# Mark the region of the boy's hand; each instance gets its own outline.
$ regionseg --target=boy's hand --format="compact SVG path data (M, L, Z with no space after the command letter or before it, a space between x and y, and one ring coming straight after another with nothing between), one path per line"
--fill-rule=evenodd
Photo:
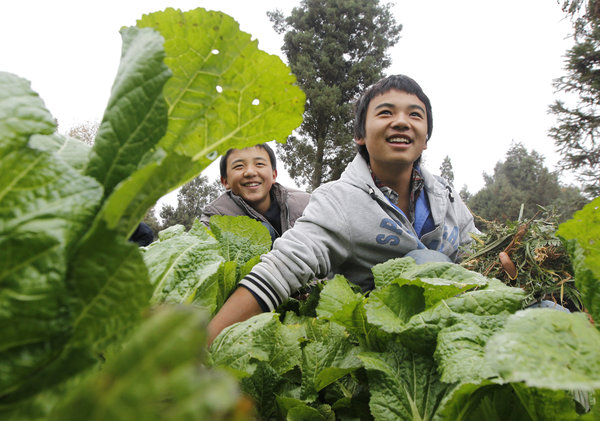
M215 316L210 322L207 327L208 333L207 345L210 346L218 334L225 328L235 323L244 321L255 315L262 313L262 309L250 291L243 287L238 287Z

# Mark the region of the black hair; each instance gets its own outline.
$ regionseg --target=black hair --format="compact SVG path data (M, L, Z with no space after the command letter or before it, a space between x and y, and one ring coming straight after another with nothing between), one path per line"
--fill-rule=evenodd
M405 75L391 75L380 80L366 89L355 103L354 139L363 139L365 136L366 113L371 100L376 96L383 94L393 89L405 92L416 96L425 105L427 120L427 140L430 139L433 127L432 110L430 101L417 82ZM369 156L365 145L357 145L358 151L369 162Z
M220 174L221 178L227 178L227 160L229 156L237 148L231 148L221 157L220 164ZM270 160L272 170L276 170L276 157L271 147L268 144L264 143L263 144L259 144L249 147L258 147L264 149L268 153Z

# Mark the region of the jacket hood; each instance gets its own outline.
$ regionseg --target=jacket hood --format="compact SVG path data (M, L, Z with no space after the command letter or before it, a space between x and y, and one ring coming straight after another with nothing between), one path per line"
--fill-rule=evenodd
M358 153L347 167L340 177L340 181L350 184L370 194L373 192L380 192L373 181L369 167L365 159ZM435 176L421 166L418 168L425 182L425 188L429 193L440 197L448 194L452 189L445 179L441 177Z
M373 180L366 160L358 152L353 160L348 165L340 177L340 181L347 183L369 193L373 190L377 191L378 190Z

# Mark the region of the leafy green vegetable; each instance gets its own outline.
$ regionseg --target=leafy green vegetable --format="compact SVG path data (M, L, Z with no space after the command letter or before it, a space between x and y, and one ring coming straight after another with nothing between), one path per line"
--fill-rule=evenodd
M502 385L486 381L478 384L465 383L457 387L445 397L440 410L436 413L435 420L475 421L484 420L510 420L519 421L564 419L569 420L581 419L575 408L575 404L571 396L567 392L530 388L518 383Z
M434 356L439 365L442 381L449 383L459 382L463 383L470 382L476 383L497 376L497 371L485 361L486 351L486 344L490 337L502 327L509 315L503 314L484 316L477 316L467 313L458 318L452 325L443 328L439 331Z
M367 370L371 395L370 408L375 420L409 419L418 420L431 420L437 409L442 399L451 386L440 381L433 359L417 354L395 344L391 344L387 353L364 353L359 356Z
M56 156L62 158L65 162L78 171L83 172L86 168L91 150L90 146L78 139L67 137L55 133L51 135L35 135L31 136L29 144L31 148L42 150L53 153Z
M198 9L186 12L172 9L167 10L143 16L137 23L138 28L155 28L164 39L165 63L172 72L162 91L166 102L168 119L166 131L152 150L143 156L135 171L116 188L105 204L101 217L105 219L109 227L117 227L124 233L131 232L145 213L161 196L190 180L231 147L241 148L272 140L285 141L290 132L300 124L306 95L295 85L296 79L279 57L270 55L258 49L256 40L252 41L249 34L239 31L239 25L230 17L221 13ZM161 118L154 123L159 126L164 122Z
M152 303L191 303L197 291L208 278L215 274L224 260L219 251L219 244L208 232L202 224L197 221L195 222L203 226L188 232L183 231L178 235L171 236L152 243L144 254L144 260L149 270L151 282L154 288Z
M412 316L420 313L425 310L425 300L423 288L410 285L404 285L402 286L397 283L392 283L371 293L368 301L365 305L366 313L369 322L386 332L391 333L401 333L405 328L406 324Z
M490 280L488 286L484 289L468 291L460 295L443 300L435 306L412 317L399 335L401 341L412 350L425 353L432 353L435 348L438 335L442 329L463 322L464 317L479 318L496 320L497 316L508 315L521 308L521 302L524 295L522 290L506 286L498 281Z
M364 307L364 298L362 294L354 291L346 279L342 276L337 276L327 282L320 295L320 300L316 310L317 316L339 324L343 326L349 331L355 334L359 338L365 338L368 342L371 328L367 323L367 319Z
M112 89L111 95L103 118L97 133L89 162L85 173L95 178L104 186L104 197L109 196L118 183L130 176L138 167L142 159L165 134L167 122L167 107L163 94L163 87L171 75L171 71L163 62L165 55L161 34L148 28L141 29L133 27L121 29L123 45L120 65Z
M455 264L442 262L433 262L417 266L414 259L405 257L391 260L374 266L372 269L376 286L381 287L392 282L397 282L401 285L406 283L425 287L425 292L427 307L430 307L440 300L459 293L477 286L487 285L487 279L479 273L467 270ZM427 288L427 285L435 285L437 288Z
M224 373L203 367L204 356L202 351L205 339L204 328L207 320L204 312L198 311L189 306L160 308L138 328L132 338L127 341L119 355L105 365L102 370L85 379L50 416L50 420L79 420L84 412L88 420L129 420L133 417L148 420L188 420L227 419L240 398L239 390L234 379Z
M560 225L556 234L564 240L572 261L575 272L576 286L581 292L585 306L595 321L597 328L600 320L600 197L595 199L579 211L575 213L572 219Z
M169 129L158 145L163 149L190 157L203 168L232 146L240 148L271 140L284 141L292 130L301 123L305 97L301 90L295 85L296 79L279 57L267 54L257 48L258 40L251 40L251 35L240 31L238 23L230 17L222 13L199 9L189 12L168 9L162 12L145 15L136 25L142 28L150 27L159 30L165 40L166 64L173 72L173 76L165 86L164 93L168 108Z
M319 335L304 347L302 351L302 389L301 398L306 399L316 399L318 392L339 379L361 367L361 363L357 356L360 351L358 347L350 342L348 333L339 325L332 323L327 331L321 330Z
M68 286L64 281L69 269L69 259L74 254L76 240L82 235L94 214L102 194L101 187L91 178L83 177L63 161L46 152L27 147L28 137L36 133L47 134L53 127L52 119L37 96L31 91L28 84L15 76L0 72L0 84L10 96L0 102L0 193L0 247L4 256L0 261L0 324L3 334L3 342L0 348L0 396L18 392L23 395L30 395L42 387L40 377L44 379L44 368L49 368L60 357L57 349L66 343L77 315L71 312Z
M282 325L275 313L264 313L245 322L236 324L226 329L211 345L211 352L215 366L227 367L238 371L241 377L252 374L256 368L256 361L268 361L276 372L282 374L289 371L300 362L301 352L298 345L300 331L289 325Z
M8 73L0 73L0 248L0 326L4 335L0 351L0 413L2 418L45 418L57 404L64 408L56 418L80 417L82 413L129 419L142 412L177 419L206 413L192 394L183 406L167 406L169 396L187 396L188 391L207 390L207 396L222 389L205 387L215 378L196 367L189 371L184 357L179 367L171 358L181 355L168 346L183 343L195 352L203 345L194 339L203 328L170 315L167 325L151 324L165 344L150 353L151 333L142 329L138 344L121 352L123 340L137 328L154 290L140 249L127 239L155 200L189 180L229 147L243 147L273 139L283 141L300 122L305 98L288 69L278 58L259 51L249 35L239 32L237 23L227 16L199 9L184 13L172 9L143 18L138 28L124 28L121 63L93 149L55 133L54 120L28 82ZM214 279L223 259L220 245L202 228L186 234L204 244L194 249L201 258L185 255L179 260L200 261L183 280L169 277L169 262L161 261L151 268L154 281L179 300L192 301ZM108 374L86 383L69 403L61 403L61 394L77 389L81 379L101 367L106 359ZM258 256L248 255L233 264L235 274L247 272ZM173 367L160 392L146 376L159 378ZM219 292L202 296L223 300L230 285L218 285ZM216 400L208 406L218 412L232 407L229 399L221 408ZM140 373L126 372L131 362L139 362ZM173 233L170 244L181 242L182 234ZM231 263L221 272L231 280ZM180 319L182 330L169 324ZM223 89L223 95L216 91L217 82ZM181 341L167 335L174 333Z
M210 220L210 229L220 244L221 253L226 260L231 261L235 261L240 268L253 258L269 251L271 247L271 239L268 230L260 222L246 216L238 216L240 217L214 215Z
M222 306L239 281L259 260L259 256L271 248L271 240L268 231L261 223L248 217L216 216L211 218L211 232L197 219L188 233L180 224L159 232L159 240L150 245L144 255L145 263L149 269L151 282L154 287L152 303L193 303L198 306L205 307L212 315Z
M515 382L523 381L529 386L552 389L581 389L591 391L600 387L600 335L583 314L571 314L549 309L529 309L513 314L507 321L503 329L491 338L486 347L486 357L506 381Z

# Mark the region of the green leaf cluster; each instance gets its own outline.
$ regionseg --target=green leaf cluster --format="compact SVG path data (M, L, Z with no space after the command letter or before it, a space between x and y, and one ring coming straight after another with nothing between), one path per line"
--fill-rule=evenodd
M595 199L574 215L573 218L560 226L557 235L562 238L571 258L575 274L576 287L581 291L585 306L597 323L600 319L600 277L600 197Z
M230 370L241 382L242 390L253 398L263 419L479 420L484 419L522 420L593 419L599 409L596 400L600 395L600 335L583 313L567 313L549 309L522 309L525 292L452 263L429 263L417 266L411 258L400 258L373 267L376 288L367 295L360 293L340 275L312 287L319 298L316 308L284 305L275 313L263 314L225 329L215 340L210 350L213 364ZM600 282L596 276L594 286Z
M136 26L123 28L121 60L106 109L93 146L57 134L54 119L26 80L0 71L0 332L0 419L69 419L86 414L95 419L220 419L238 410L237 386L225 375L203 368L204 325L208 315L196 306L154 312L155 306L178 303L198 303L205 308L226 297L231 286L224 288L213 280L218 276L234 281L256 261L257 245L249 251L236 242L250 233L229 239L227 253L204 227L195 226L187 233L169 232L144 254L129 237L155 200L193 178L225 150L272 140L283 141L301 121L305 96L295 84L295 78L280 59L260 51L255 42L227 15L202 9L186 12L170 9L141 17ZM239 414L241 420L250 415L247 408ZM219 234L226 238L228 229L223 228Z
M149 270L150 280L154 291L151 300L153 304L167 303L192 304L207 309L211 315L218 311L241 279L258 261L260 255L269 251L271 247L271 239L268 230L259 222L246 216L235 217L215 215L210 219L210 230L197 220L188 232L183 225L176 225L159 232L159 240L151 244L144 253L144 260Z

